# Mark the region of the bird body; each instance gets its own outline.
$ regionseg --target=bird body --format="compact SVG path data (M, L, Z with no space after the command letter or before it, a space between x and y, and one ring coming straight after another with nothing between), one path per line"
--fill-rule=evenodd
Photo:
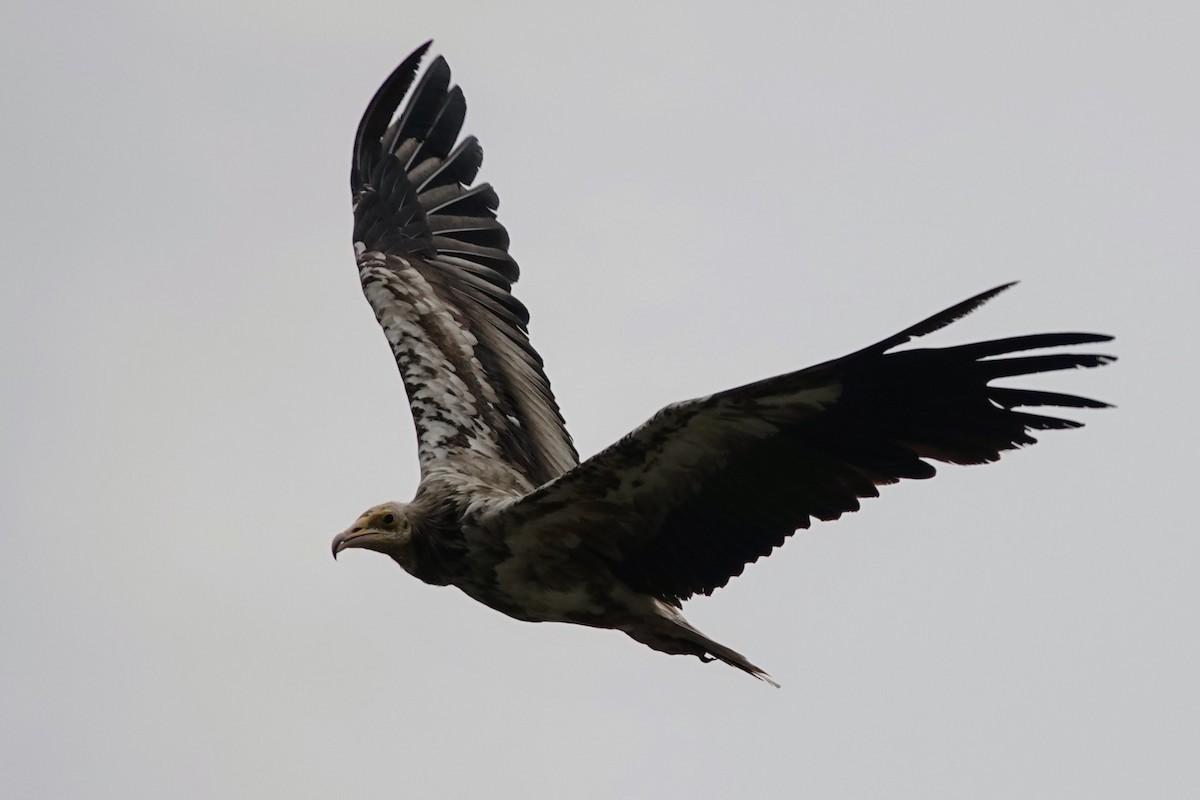
M417 432L422 479L410 504L385 503L368 510L332 543L334 555L351 547L386 553L422 582L456 586L473 599L519 620L564 622L616 629L659 651L723 661L767 682L775 682L743 656L701 634L681 615L682 602L697 593L710 594L800 528L859 509L859 499L877 496L880 485L933 476L933 461L973 465L996 460L1002 451L1034 443L1031 431L1080 427L1077 422L1017 409L1029 407L1101 408L1107 404L1068 394L992 386L993 379L1106 364L1112 357L1085 353L1016 353L1107 341L1109 336L1086 333L1035 334L942 348L895 350L968 314L1012 284L984 292L857 352L819 365L666 407L622 439L580 464L527 331L528 311L510 292L519 272L496 214L497 196L488 184L472 185L483 155L473 136L458 141L466 103L440 57L412 87L426 44L403 62L378 90L358 127L351 176L355 215L354 246L362 285L400 368Z

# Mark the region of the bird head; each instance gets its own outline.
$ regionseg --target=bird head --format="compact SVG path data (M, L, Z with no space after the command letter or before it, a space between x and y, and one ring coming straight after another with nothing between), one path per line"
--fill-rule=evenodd
M351 527L334 537L332 544L332 552L335 559L341 551L351 548L360 548L372 550L397 557L407 549L411 539L412 528L405 504L390 502L370 508L360 516Z

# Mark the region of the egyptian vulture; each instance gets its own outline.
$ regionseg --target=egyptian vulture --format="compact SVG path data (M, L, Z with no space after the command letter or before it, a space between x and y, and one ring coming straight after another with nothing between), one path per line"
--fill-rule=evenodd
M355 136L351 174L354 245L361 285L397 361L416 427L421 478L413 501L371 507L332 541L333 554L359 547L388 555L413 576L432 585L452 585L493 609L524 621L557 621L618 630L655 650L725 662L773 685L769 676L742 655L697 631L681 614L681 603L697 593L710 594L813 520L835 520L888 483L934 476L932 461L973 465L997 460L1001 452L1034 443L1033 431L1080 427L1077 422L1018 409L1033 407L1100 408L1107 404L1069 394L993 386L992 380L1109 363L1109 355L1070 353L1013 354L1111 340L1088 332L1036 334L941 348L895 350L898 346L951 324L1008 287L986 291L855 353L812 367L666 407L619 441L581 464L528 333L529 313L510 291L519 276L506 231L496 217L497 195L488 183L473 184L483 155L475 137L459 138L466 104L444 58L436 58L413 87L428 42L402 62L371 99Z

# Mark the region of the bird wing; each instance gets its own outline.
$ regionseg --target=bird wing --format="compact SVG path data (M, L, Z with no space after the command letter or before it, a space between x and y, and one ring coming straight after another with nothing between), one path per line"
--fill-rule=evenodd
M579 463L539 357L528 340L528 311L510 292L519 268L507 251L510 237L495 216L499 198L488 183L470 186L482 161L482 148L473 136L457 142L467 106L460 88L450 86L450 69L443 58L436 58L409 93L428 42L402 62L374 95L359 125L355 141L351 177L355 213L354 240L362 286L396 358L412 409L423 479L450 475L501 490L529 491Z
M887 351L905 342L949 324L1008 287L1003 286L967 300L870 347L834 361L667 407L614 445L504 510L524 536L571 543L607 558L615 575L634 589L677 604L696 593L709 594L814 519L831 520L859 508L859 499L877 496L879 485L934 476L935 469L927 460L966 464L995 461L1002 451L1034 443L1031 431L1079 427L1080 423L1016 410L1027 406L1104 407L1105 403L1065 394L990 386L993 379L1108 363L1109 356L1065 353L1014 357L1015 352L1110 340L1098 334L1062 333L1015 337L948 348Z

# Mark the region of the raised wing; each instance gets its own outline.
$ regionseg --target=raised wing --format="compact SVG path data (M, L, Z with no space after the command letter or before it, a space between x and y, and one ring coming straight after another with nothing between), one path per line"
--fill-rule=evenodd
M930 478L936 471L926 459L967 465L995 461L1003 451L1036 442L1030 431L1079 427L1077 422L1014 410L1030 406L1097 408L1107 404L1072 395L990 386L992 379L1106 364L1109 356L1070 353L1012 357L1019 351L1106 341L1112 337L1078 333L1031 335L946 348L886 352L898 345L949 324L1007 287L1000 287L955 306L871 347L834 361L665 408L633 433L506 510L527 536L568 537L610 561L614 573L634 589L677 604L696 593L709 594L813 519L832 520L859 507L860 498L878 496L878 486L907 478Z
M423 479L434 474L478 481L500 490L525 491L563 473L579 462L538 356L528 340L528 311L510 292L519 267L507 251L509 235L495 217L499 199L487 183L469 188L482 161L482 148L473 136L457 142L467 106L459 87L450 87L450 67L438 56L409 94L421 59L430 42L409 56L387 79L370 102L357 130L351 175L355 215L354 242L363 289L392 348L406 388L416 429Z

